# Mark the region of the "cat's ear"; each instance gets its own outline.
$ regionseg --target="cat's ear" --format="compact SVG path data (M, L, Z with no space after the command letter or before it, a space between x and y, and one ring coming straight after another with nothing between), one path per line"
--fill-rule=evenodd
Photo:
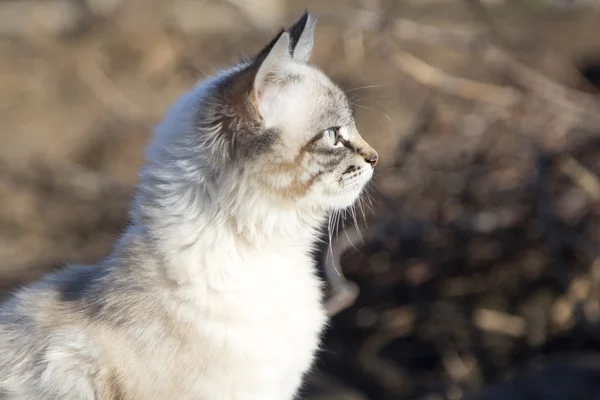
M257 67L256 74L254 78L253 93L254 100L262 100L266 88L270 81L277 77L278 72L285 63L291 61L290 44L290 35L286 32L282 31L259 55L255 62L259 63Z
M307 63L310 59L314 42L314 32L317 20L315 16L311 15L306 11L299 20L291 27L287 30L290 35L290 42L293 60L300 63Z

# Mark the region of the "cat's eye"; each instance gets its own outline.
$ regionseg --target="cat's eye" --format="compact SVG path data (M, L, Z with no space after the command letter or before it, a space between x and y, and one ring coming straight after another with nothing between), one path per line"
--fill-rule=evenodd
M333 144L336 145L340 142L339 127L332 127L325 129L322 133L324 138L329 141Z

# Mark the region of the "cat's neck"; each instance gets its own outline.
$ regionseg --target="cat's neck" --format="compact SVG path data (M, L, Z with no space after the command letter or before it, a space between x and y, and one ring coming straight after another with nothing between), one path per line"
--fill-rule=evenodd
M139 192L136 198L136 214L134 218L137 224L141 224L158 239L167 240L175 236L181 237L181 245L188 246L191 242L218 236L229 236L235 240L240 240L251 246L260 247L268 243L279 242L312 241L325 220L326 213L288 206L283 206L272 199L265 199L244 177L230 178L238 180L229 191L220 191L214 187L214 181L220 178L201 178L197 180L186 180L183 172L174 164L154 168L139 187ZM164 180L164 175L169 175L173 180Z
M306 255L318 239L320 229L326 218L326 214L292 207L281 207L264 199L249 182L241 176L224 178L211 176L200 168L194 169L191 163L180 157L166 158L150 161L144 168L136 197L133 220L138 232L142 232L152 247L163 260L173 268L198 268L198 264L211 264L211 260L218 259L221 264L234 264L249 258L251 254L275 252L280 254L289 251L296 255L300 252ZM223 190L221 179L234 179L238 182L227 182L230 190Z

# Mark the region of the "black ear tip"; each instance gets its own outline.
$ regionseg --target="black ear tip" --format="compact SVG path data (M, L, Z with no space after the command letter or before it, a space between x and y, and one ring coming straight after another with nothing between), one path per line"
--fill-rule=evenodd
M307 10L305 10L305 11L295 24L293 25L294 29L296 27L302 29L305 27L308 20L308 17L309 15Z
M302 16L288 29L282 28L279 32L254 58L255 61L259 63L263 61L269 53L275 44L284 32L288 32L290 36L290 50L293 52L302 34L305 29L309 19L310 15L307 8L306 8Z
M306 9L302 16L287 30L290 34L291 44L292 51L294 49L307 24L309 16L308 10Z

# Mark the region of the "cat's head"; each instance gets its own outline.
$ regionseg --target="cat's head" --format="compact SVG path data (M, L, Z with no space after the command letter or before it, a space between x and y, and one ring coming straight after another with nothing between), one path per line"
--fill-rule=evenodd
M199 130L204 148L209 154L208 160L215 169L242 172L245 179L271 199L330 210L344 208L354 203L372 175L378 157L377 153L361 136L356 127L350 102L346 94L321 71L308 63L312 50L316 18L306 13L291 28L281 31L258 55L216 78L210 87L196 116L196 125Z

